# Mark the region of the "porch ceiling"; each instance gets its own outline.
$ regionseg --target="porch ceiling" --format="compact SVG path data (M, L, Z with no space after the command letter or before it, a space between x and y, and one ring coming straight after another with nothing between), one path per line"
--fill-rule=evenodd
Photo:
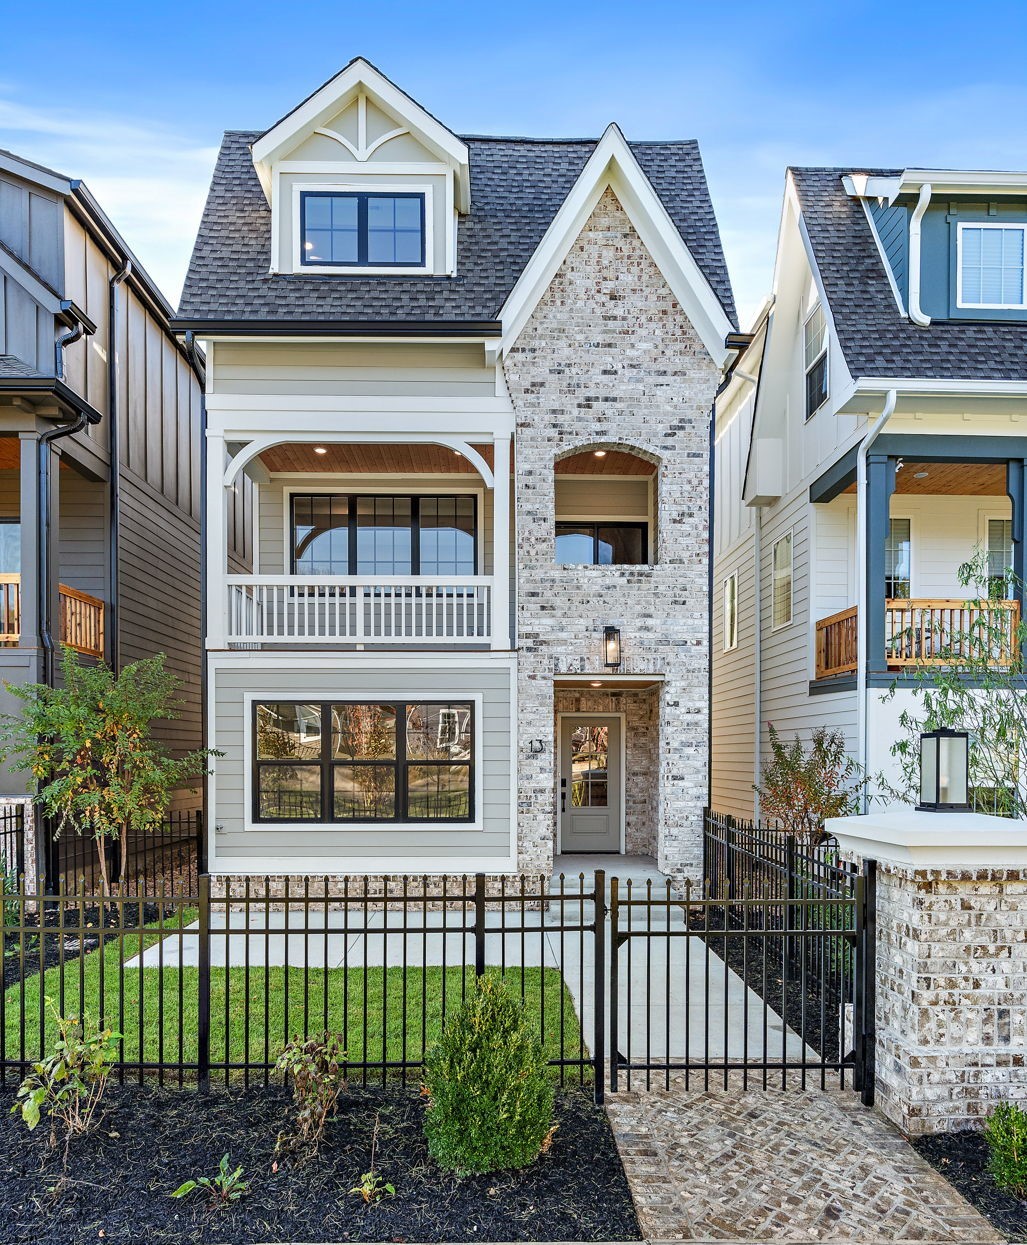
M904 461L902 468L896 475L896 494L976 496L1006 496L1006 466L1000 463L979 463L917 462ZM857 489L855 482L843 491L854 495Z
M557 460L554 469L556 475L653 476L656 471L656 464L628 452L616 450L608 450L601 457L597 457L594 451L586 451Z
M259 457L269 472L368 474L478 474L474 466L465 458L448 447L430 444L349 443L337 444L326 441L323 454L317 454L315 445L303 443L281 444L263 452ZM491 467L493 463L492 445L474 445L476 449Z
M613 692L646 690L660 686L664 680L664 675L606 675L598 673L593 675L576 676L555 676L554 683L558 690L574 689L608 693Z

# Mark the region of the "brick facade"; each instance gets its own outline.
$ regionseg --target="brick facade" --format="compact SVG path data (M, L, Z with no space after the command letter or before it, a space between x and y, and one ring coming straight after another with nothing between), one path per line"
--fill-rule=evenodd
M665 681L655 695L660 706L647 740L655 758L640 767L630 757L625 778L633 842L652 841L639 806L649 799L660 867L680 877L701 872L701 812L707 792L708 670L707 607L710 413L719 372L611 190L607 189L505 362L505 376L516 414L516 497L518 588L518 801L520 869L545 872L550 869L556 832L555 674L603 673L601 639L604 624L616 625L622 632L624 674L660 673ZM554 564L554 461L565 454L595 447L627 449L657 464L655 521L656 562L653 566L562 567ZM531 754L527 740L545 739L545 752ZM602 708L620 709L604 697Z

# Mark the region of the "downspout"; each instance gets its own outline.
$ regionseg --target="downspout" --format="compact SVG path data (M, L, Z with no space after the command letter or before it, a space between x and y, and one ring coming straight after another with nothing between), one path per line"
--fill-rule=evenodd
M120 669L120 644L119 621L120 591L120 414L119 406L120 390L120 359L118 347L119 288L132 272L132 261L126 259L121 269L112 276L109 282L108 321L108 398L110 467L109 490L109 541L108 548L109 584L106 623L109 662L115 673Z
M761 571L763 506L756 506L753 547L754 574L754 694L753 815L755 821L759 821L761 812L758 786L761 776L762 753L761 748L762 722L762 580Z
M897 398L896 389L887 391L882 411L861 441L857 450L857 712L857 758L861 767L866 769L868 750L866 700L867 684L867 596L868 592L866 522L867 468L868 451L894 412Z
M908 312L910 320L919 327L926 328L931 324L931 318L922 311L920 304L921 264L921 221L931 201L932 189L931 183L925 183L921 187L916 205L911 215L909 231L909 269Z
M206 750L212 746L208 735L208 655L206 644L208 626L207 613L207 541L208 537L207 500L207 413L205 401L205 375L201 370L197 356L193 330L186 330L184 342L187 358L197 378L201 378L200 413L200 566L200 650L201 656L200 683L201 747ZM211 831L209 824L209 775L205 775L201 787L201 820L198 853L198 872L202 875L208 873L208 847Z
M712 809L713 797L713 696L714 692L713 657L715 643L713 630L714 616L715 570L714 564L715 552L716 456L716 397L711 407L709 437L709 477L710 483L708 503L707 594L707 779L706 806Z

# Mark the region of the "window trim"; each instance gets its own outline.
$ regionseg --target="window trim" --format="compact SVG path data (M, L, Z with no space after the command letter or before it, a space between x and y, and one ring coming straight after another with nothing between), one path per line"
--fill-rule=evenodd
M989 526L992 521L997 522L1012 523L1012 515L996 510L985 509L979 510L979 546L983 550L986 561L990 560L989 533ZM1011 586L1007 577L1006 584L1006 593L1008 593ZM1012 556L1008 570L1012 570ZM1011 545L1010 551L1011 555L1015 546ZM992 577L989 572L987 577L990 581ZM1003 599L1009 599L1006 595Z
M247 805L251 827L264 829L268 827L298 829L325 826L348 829L394 827L413 825L477 828L480 824L479 796L477 770L482 749L479 731L481 716L481 696L464 692L446 696L435 692L404 696L335 696L328 699L284 697L273 692L252 694L247 697L249 726L246 736L246 769L250 790ZM331 727L325 731L325 711L342 704L387 706L396 709L396 756L392 761L355 763L360 764L382 764L394 768L396 777L395 794L396 814L390 818L341 819L334 816L334 771L337 766L350 763L331 759ZM469 772L467 817L457 818L421 818L405 816L408 796L406 778L408 764L444 765L445 762L406 761L406 727L400 732L401 711L414 704L466 706L470 713L470 757L466 764ZM266 703L317 704L321 717L321 746L319 760L306 762L259 760L256 740L259 706ZM289 763L317 766L320 771L321 818L295 820L261 817L259 811L260 791L259 776L262 767Z
M412 507L412 529L419 536L419 515L420 503L423 498L452 498L469 496L473 499L474 517L474 576L484 575L484 543L481 524L484 510L482 489L472 487L425 491L384 492L374 489L318 486L308 488L301 485L287 486L284 492L284 555L282 565L289 568L287 573L292 576L302 575L296 570L295 555L295 539L294 504L296 497L317 496L347 496L350 500L348 528L349 567L353 566L355 538L354 515L355 508L354 499L358 497L383 498L408 498L417 504ZM412 565L420 565L420 545L418 540L412 543ZM356 576L358 571L351 569L345 573L347 577ZM463 579L462 574L444 578ZM421 572L412 570L410 574L420 576ZM335 576L317 577L331 579Z
M829 352L830 336L828 323L822 302L818 300L803 321L802 343L804 370L804 396L805 421L807 422L826 405L830 394L830 369ZM806 328L818 311L821 313L824 323L823 348L809 365L806 364L805 351ZM808 385L810 374L822 360L824 361L824 395L822 400L813 410L809 409Z
M735 650L738 646L738 572L734 571L723 580L723 619L724 623L723 646L723 652L729 652ZM729 598L728 585L732 585L732 592Z
M771 631L779 631L794 624L794 545L793 532L790 530L772 543L771 570ZM777 573L776 565L777 561L776 555L777 547L785 541L789 542L789 565L788 569L789 587L789 611L787 620L780 622L775 621Z
M613 566L646 566L653 565L650 561L650 522L646 519L587 518L575 519L564 516L554 519L554 565L563 569L573 567L587 567L607 569ZM643 560L637 563L602 563L598 561L598 531L599 527L612 527L638 529L642 532ZM590 563L562 563L556 560L556 542L560 527L582 527L591 526L593 530L593 552L594 560Z
M886 532L886 542L890 539L891 523L895 520L909 522L909 600L917 597L915 575L916 529L916 522L913 513L905 513L889 514ZM885 582L888 579L886 566Z
M357 276L390 275L423 275L436 273L434 231L434 185L424 182L387 182L383 180L381 186L369 181L357 182L293 182L291 253L282 260L289 263L291 272L298 274L343 276L349 274ZM324 263L310 264L302 262L302 196L309 193L390 195L415 194L423 197L423 261L420 265L398 264L357 265Z
M1027 310L1027 222L1022 223L1013 221L980 221L965 220L957 222L956 249L956 309L971 311L1002 310L1020 311ZM1017 230L1023 235L1024 249L1024 260L1021 284L1021 301L1017 303L968 303L963 300L963 230L968 229L994 229Z

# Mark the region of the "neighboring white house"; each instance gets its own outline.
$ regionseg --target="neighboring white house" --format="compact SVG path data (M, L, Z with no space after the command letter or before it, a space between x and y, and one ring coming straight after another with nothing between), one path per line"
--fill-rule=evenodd
M555 851L648 852L672 873L698 872L708 773L709 450L712 408L733 327L733 301L698 149L694 142L629 143L614 125L597 141L457 137L365 61L357 59L266 132L225 134L176 323L207 350L206 623L209 745L220 750L208 788L210 871L231 873L550 871ZM254 573L228 573L228 499L245 476L255 482Z
M723 811L750 816L769 722L787 736L824 724L843 732L850 751L873 773L896 774L892 751L901 710L913 702L910 671L924 664L961 616L950 612L966 600L957 569L978 549L986 551L991 579L991 619L1012 633L1022 604L1007 571L1023 576L1023 495L1027 437L1027 290L1024 259L1027 230L1027 173L797 168L788 173L772 293L717 403L715 463L714 683L712 804Z

